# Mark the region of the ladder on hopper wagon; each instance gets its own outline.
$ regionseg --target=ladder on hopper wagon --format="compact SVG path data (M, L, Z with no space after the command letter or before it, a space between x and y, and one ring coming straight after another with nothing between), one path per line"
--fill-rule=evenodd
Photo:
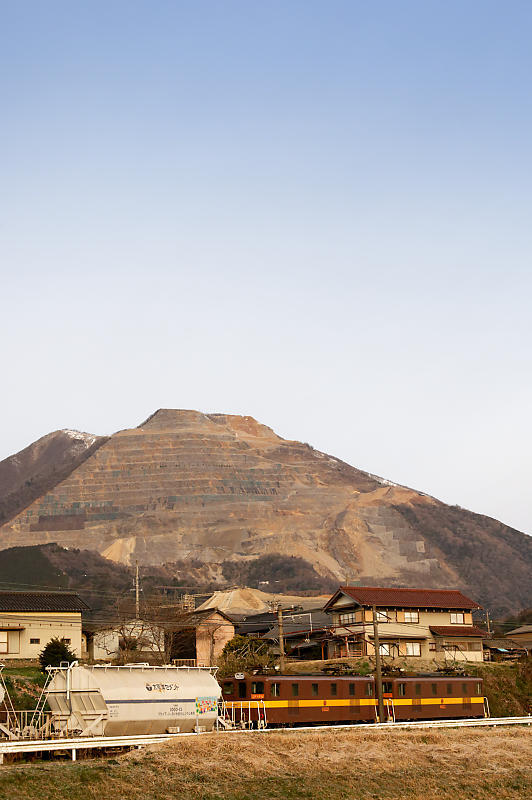
M6 717L5 725L0 722L0 731L2 732L10 739L16 738L17 716L9 693L5 681L3 674L4 664L0 664L0 685L4 691L4 697L3 701Z

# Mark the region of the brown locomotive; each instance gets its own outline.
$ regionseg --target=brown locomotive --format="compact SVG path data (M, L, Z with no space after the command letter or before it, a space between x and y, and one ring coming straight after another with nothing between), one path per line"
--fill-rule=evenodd
M240 676L220 680L227 715L236 723L266 723L270 726L357 723L355 722L376 722L378 704L374 678L370 676L337 676L296 675L290 676L264 675ZM382 682L385 710L389 719L398 721L430 719L472 718L486 716L482 680L474 677L452 677L428 675L420 675L413 677L399 677L387 678Z

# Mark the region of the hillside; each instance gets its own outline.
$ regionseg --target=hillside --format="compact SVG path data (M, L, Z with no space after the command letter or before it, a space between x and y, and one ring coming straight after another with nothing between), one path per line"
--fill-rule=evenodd
M137 428L120 431L101 444L65 476L0 527L0 548L54 542L70 547L95 550L107 558L127 565L138 559L141 564L157 566L167 562L204 564L212 580L225 583L238 573L238 566L270 554L301 557L326 579L359 581L365 584L457 587L466 591L496 614L516 611L532 603L532 538L489 518L444 504L431 497L381 479L299 442L283 439L250 417L161 409Z
M60 430L46 435L16 454L0 462L0 524L3 524L36 499L51 490L103 444L108 438L71 430Z

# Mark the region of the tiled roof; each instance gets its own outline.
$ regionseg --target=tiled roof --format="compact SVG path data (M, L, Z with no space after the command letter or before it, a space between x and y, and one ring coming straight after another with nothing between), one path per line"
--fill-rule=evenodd
M475 602L456 590L389 588L373 587L341 586L334 596L326 603L325 610L333 603L342 592L351 597L359 604L363 606L418 608L473 609L482 607Z
M89 606L75 593L67 592L16 592L0 591L0 612L70 612L75 613L90 610Z
M485 631L483 631L479 628L475 626L464 626L453 625L449 626L430 626L430 631L434 634L442 636L477 637L485 637Z

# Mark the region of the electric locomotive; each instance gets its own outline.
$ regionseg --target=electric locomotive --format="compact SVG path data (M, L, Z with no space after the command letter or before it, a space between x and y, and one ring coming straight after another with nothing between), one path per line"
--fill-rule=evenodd
M279 726L287 726L373 722L377 720L378 703L374 676L273 675L238 675L233 678L220 679L225 715L236 724ZM395 677L383 680L383 696L386 715L389 721L485 717L485 707L482 680L474 677L451 677L428 674L411 677Z

